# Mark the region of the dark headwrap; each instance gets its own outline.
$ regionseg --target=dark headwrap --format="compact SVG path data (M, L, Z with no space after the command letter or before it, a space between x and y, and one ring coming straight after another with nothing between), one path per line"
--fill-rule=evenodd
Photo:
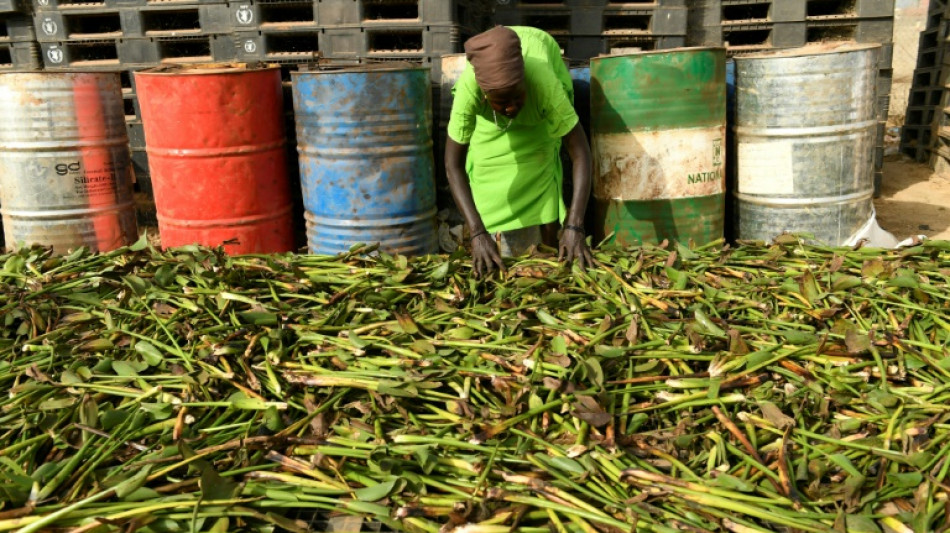
M477 84L484 91L507 88L519 83L524 77L524 64L519 36L512 30L503 26L497 26L492 29L477 35L466 41L464 45L467 58L473 67Z

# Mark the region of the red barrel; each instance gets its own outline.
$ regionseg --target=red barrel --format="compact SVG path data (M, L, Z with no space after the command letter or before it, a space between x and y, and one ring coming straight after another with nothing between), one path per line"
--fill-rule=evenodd
M141 110L161 240L164 247L197 244L224 247L229 254L284 252L293 249L292 215L285 144L281 79L279 67L254 68L241 65L158 67L134 73Z

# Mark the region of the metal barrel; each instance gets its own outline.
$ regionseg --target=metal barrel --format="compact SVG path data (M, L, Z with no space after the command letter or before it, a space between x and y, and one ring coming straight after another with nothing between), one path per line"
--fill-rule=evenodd
M725 161L724 144L726 113L725 48L684 48L596 58L591 60L591 129L593 160L594 233L596 237L625 246L666 240L702 244L722 238L724 223Z
M285 252L293 249L293 225L288 172L280 69L276 67L257 67L236 64L163 67L134 73L142 116L161 240L164 248L192 244L222 247L230 254Z
M0 74L0 208L7 247L38 244L52 247L57 254L83 245L95 251L108 251L128 244L136 240L137 232L132 195L131 165L120 79L118 73L61 73L21 72Z
M292 72L294 106L297 119L299 161L310 252L320 254L334 254L347 251L356 243L379 244L382 252L410 255L434 253L438 248L435 218L436 209L431 136L431 96L428 67L389 64L357 67Z
M737 238L767 241L786 231L811 234L819 242L835 245L844 243L870 220L873 210L873 154L876 130L875 93L879 45L823 44L801 49L736 57L736 178Z

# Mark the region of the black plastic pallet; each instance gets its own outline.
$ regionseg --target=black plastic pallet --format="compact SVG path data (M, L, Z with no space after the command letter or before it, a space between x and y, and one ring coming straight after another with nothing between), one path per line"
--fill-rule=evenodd
M245 31L261 29L291 29L295 27L318 28L317 11L318 2L311 0L286 0L278 2L272 2L251 0L249 1L229 1L229 14L232 28L237 31Z
M136 120L134 121L128 121L126 123L130 147L133 151L138 150L145 150L146 145L144 131L144 126L140 120Z
M807 42L844 41L853 41L861 43L892 43L894 22L893 17L877 19L844 19L812 21L807 21Z
M531 5L523 7L508 5L510 6L499 6L495 12L494 21L498 24L509 26L529 26L541 29L552 35L570 36L572 21L572 9L566 6L558 5Z
M243 31L214 37L217 42L215 50L224 56L214 58L218 60L258 61L263 60L312 61L321 58L321 31L315 28L301 28L290 30L274 30L264 29L260 31L250 32Z
M771 48L787 48L804 46L806 42L806 27L804 22L787 22L783 23L759 24L735 24L723 27L722 43L731 49L738 51L750 49Z
M685 36L612 36L608 37L598 36L573 36L558 40L565 51L566 57L575 60L585 61L603 54L615 54L676 48L685 46Z
M416 26L377 28L373 27L353 28L330 28L321 30L320 48L324 57L338 59L357 59L364 58L397 59L404 57L438 56L443 54L458 53L461 49L462 44L470 35L465 33L463 28L453 25L442 26Z
M862 18L893 17L895 10L895 0L807 0L806 13L807 20L813 20L847 18Z
M39 55L39 49L35 42L10 42L8 43L0 43L0 72L16 71L23 70L31 70L42 68L43 64Z
M168 6L152 6L137 8L82 10L38 11L33 16L38 40L42 42L57 42L69 40L178 36L226 33L231 31L228 10L226 4L194 5L173 4Z
M503 0L498 2L498 5L510 5L515 7L545 5L551 5L573 7L589 7L593 6L597 7L614 6L643 6L666 7L685 7L697 0Z
M30 10L30 4L29 0L0 0L0 14L18 13L29 14Z
M93 68L114 69L131 68L135 66L152 66L163 63L199 63L229 60L230 48L224 50L216 48L221 44L211 35L200 36L139 39L119 39L59 42L55 43L41 43L44 63L47 69Z
M16 13L10 14L0 14L0 43L36 41L31 17L27 15Z
M796 1L782 0L722 0L720 13L721 23L747 23L780 22L800 22L805 20L806 14L806 4L801 0Z
M941 87L921 87L915 86L911 89L908 101L908 106L920 108L930 106L940 106L947 88Z
M928 162L930 155L930 149L934 135L930 126L915 126L906 124L902 129L901 147L900 148L901 153L921 163Z
M544 30L553 35L574 36L622 35L627 34L638 35L668 35L675 36L687 34L689 17L687 7L665 7L631 4L610 4L605 6L593 6L569 7L540 5L528 7L499 7L495 14L495 22L500 24L532 26Z
M227 0L32 0L33 11L69 10L112 9L116 8L129 7L170 6L177 5L206 5L225 4Z
M497 6L500 10L508 7L493 0L318 0L317 5L319 25L327 28L360 25L388 25L392 24L441 25L451 24L467 26L478 31L491 27L492 10Z
M686 8L678 7L659 7L651 9L609 6L605 8L577 8L572 10L570 33L577 36L638 34L653 35L686 35L688 27L688 14Z

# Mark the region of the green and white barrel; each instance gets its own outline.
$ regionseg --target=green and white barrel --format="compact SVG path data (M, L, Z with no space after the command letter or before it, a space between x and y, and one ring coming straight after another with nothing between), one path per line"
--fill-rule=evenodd
M725 48L683 48L595 58L591 60L591 129L593 161L594 236L624 246L667 240L703 244L722 238L724 226L726 94Z

